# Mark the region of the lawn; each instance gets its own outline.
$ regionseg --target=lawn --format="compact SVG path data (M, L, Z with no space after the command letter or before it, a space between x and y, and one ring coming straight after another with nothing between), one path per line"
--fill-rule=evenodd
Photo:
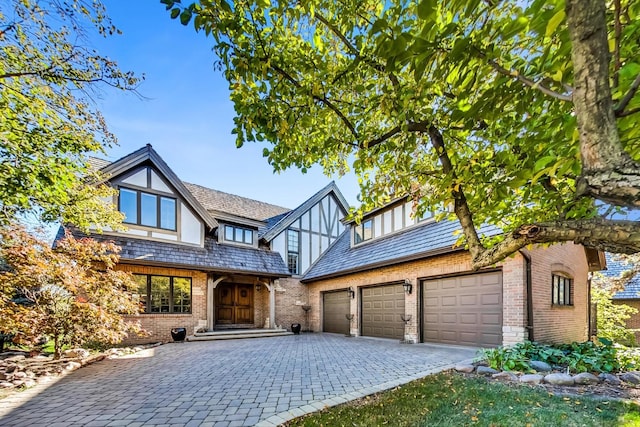
M585 398L574 398L554 396L545 391L526 386L491 383L481 378L465 378L460 374L449 372L431 376L392 390L292 420L286 426L443 426L447 427L470 426L600 426L640 426L640 409L638 405L612 401L598 401Z

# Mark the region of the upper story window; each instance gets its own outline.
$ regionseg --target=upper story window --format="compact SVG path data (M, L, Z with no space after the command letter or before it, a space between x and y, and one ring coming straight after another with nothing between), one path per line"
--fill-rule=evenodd
M226 241L246 244L251 245L253 244L253 230L241 227L229 225L224 225L224 240Z
M123 223L139 225L176 231L176 199L146 192L124 188L120 188L119 195L119 209L125 216Z
M289 272L293 274L299 274L299 259L300 255L299 248L300 232L295 230L287 230L287 261Z
M373 238L373 218L368 220L364 221L360 224L355 226L355 230L354 241L357 244L369 240Z
M552 274L552 304L562 306L569 306L573 305L573 279L557 274Z

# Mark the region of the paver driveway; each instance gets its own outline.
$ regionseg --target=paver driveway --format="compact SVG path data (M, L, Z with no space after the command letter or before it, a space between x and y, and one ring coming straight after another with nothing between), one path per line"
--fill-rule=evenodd
M275 425L294 417L395 386L432 373L474 356L474 349L417 344L404 346L396 341L345 337L329 334L304 334L284 337L168 344L141 352L131 357L106 360L78 370L47 387L41 385L0 401L0 426L128 426L181 425L190 426Z

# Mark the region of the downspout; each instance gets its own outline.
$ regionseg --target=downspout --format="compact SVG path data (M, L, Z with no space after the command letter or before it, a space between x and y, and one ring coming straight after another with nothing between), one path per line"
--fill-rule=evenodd
M528 341L534 341L533 303L532 288L532 277L531 260L531 256L524 251L520 250L519 252L523 257L525 261L525 274L526 296L526 300L527 322L526 328L528 332Z
M588 311L587 309L588 316L587 321L588 319L588 338L590 341L593 336L597 336L597 313L596 315L596 319L592 319L592 290L591 286L592 282L593 272L589 271L587 278L587 303Z

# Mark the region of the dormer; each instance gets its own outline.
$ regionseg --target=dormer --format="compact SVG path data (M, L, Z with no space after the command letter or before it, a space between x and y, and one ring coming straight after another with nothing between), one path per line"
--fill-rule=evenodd
M218 224L200 204L153 149L148 145L141 149L100 169L106 181L118 191L112 201L125 216L123 223L128 230L118 232L132 237L203 246L206 230L215 228ZM110 234L114 231L105 230Z
M433 212L426 212L420 219L413 216L413 201L406 201L406 198L397 199L386 205L370 212L365 215L359 223L352 220L345 222L351 225L351 245L352 247L366 243L401 231L433 219Z

